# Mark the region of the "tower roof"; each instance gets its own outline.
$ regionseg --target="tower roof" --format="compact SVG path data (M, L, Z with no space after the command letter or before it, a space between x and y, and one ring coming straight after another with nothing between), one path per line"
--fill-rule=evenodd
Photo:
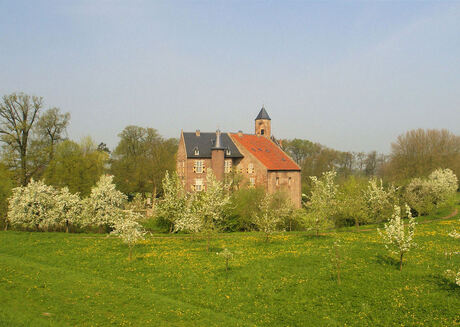
M271 120L271 119L268 114L264 107L265 106L263 106L260 111L256 118L254 119L256 120L263 119L267 120Z

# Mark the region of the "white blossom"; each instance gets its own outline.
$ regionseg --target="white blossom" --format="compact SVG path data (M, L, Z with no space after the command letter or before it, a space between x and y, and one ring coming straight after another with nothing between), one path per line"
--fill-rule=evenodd
M132 248L138 241L143 240L146 233L138 222L143 216L131 210L123 210L121 215L118 219L113 222L113 231L110 233L120 237L124 243L128 244L129 248L129 258L131 261L132 253Z
M65 226L67 233L70 225L76 225L80 223L81 219L82 208L81 204L81 200L78 194L74 194L70 193L68 188L64 187L56 192L55 200L55 204L50 214L55 224L61 226Z
M272 203L272 195L267 193L258 205L258 211L254 212L252 219L253 224L257 227L257 229L265 234L265 240L268 241L270 235L277 231L279 225L283 220L283 215L279 208L273 208Z
M327 227L332 226L331 216L333 215L336 210L336 198L338 186L335 183L336 172L334 171L324 172L320 180L315 176L310 176L313 185L312 186L310 201L306 203L307 214L305 217L305 224L308 230L315 229L318 236L319 230Z
M107 175L103 175L97 183L95 187L92 188L90 196L83 200L83 213L85 225L99 226L100 227L106 226L113 227L114 222L122 215L121 210L127 199L126 195L117 190L115 185L113 182L113 176Z
M385 243L385 247L393 253L400 255L400 271L402 268L403 255L417 245L414 241L415 225L416 225L415 218L412 216L409 205L405 205L406 213L408 217L408 224L406 229L404 222L401 218L401 207L394 205L394 212L391 219L384 226L384 230L377 229L380 235L381 235Z
M187 208L187 196L182 183L176 173L174 173L170 176L167 170L162 182L163 186L163 198L156 204L155 211L156 216L166 220L170 223L170 231L187 229L189 216L184 221L183 216L189 214L190 208ZM179 221L179 226L176 225ZM196 229L192 228L189 231Z
M396 194L397 189L392 185L385 189L382 180L378 180L375 178L371 178L367 189L364 195L369 211L370 215L377 222L385 220L389 216L393 210L393 206L395 202Z
M56 201L56 190L51 186L44 184L43 181L34 181L33 178L27 186L21 186L13 189L12 194L9 200L8 220L13 225L20 225L26 227L38 229L47 229L54 226L55 222L53 215L53 211Z

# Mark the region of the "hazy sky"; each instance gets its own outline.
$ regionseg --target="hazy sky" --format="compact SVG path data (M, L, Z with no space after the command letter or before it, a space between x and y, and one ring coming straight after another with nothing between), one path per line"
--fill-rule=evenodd
M56 106L72 114L69 136L76 140L88 134L114 148L118 141L117 133L130 124L156 128L164 137L178 137L181 131L214 130L253 132L254 119L263 103L272 119L272 132L278 138L305 138L340 150L388 152L397 135L414 128L445 128L460 135L460 2L382 1L378 2L232 1L37 1L0 0L0 95L18 91L43 96L48 106Z

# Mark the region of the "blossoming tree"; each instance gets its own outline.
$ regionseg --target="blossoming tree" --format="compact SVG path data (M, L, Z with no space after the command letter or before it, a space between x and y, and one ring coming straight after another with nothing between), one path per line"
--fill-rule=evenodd
M120 219L115 220L113 223L113 231L110 233L120 237L124 243L128 245L129 249L129 260L132 261L132 250L135 244L140 240L144 239L145 232L142 227L138 221L143 217L139 214L131 210L123 210Z
M79 223L81 219L82 206L81 205L81 200L78 194L74 194L70 193L68 188L64 187L56 192L55 203L51 213L51 216L57 226L65 226L66 233L68 233L70 225L75 225Z
M157 204L155 210L156 216L162 218L170 223L170 233L176 229L175 224L180 220L181 216L187 213L187 196L182 183L176 173L169 175L169 172L167 171L164 178L162 182L163 188L163 197Z
M380 222L387 219L387 218L393 211L393 207L396 201L396 193L397 189L392 185L387 188L384 187L381 179L379 179L373 178L369 180L369 184L364 196L365 197L369 212L369 218L373 219L376 222Z
M26 186L21 186L13 189L11 197L9 199L8 219L11 225L20 225L24 227L33 228L37 230L51 228L54 224L53 209L55 205L56 190L51 186L44 184L43 181L36 181L32 179L30 183Z
M290 206L286 203L281 203L280 206L276 206L273 202L273 196L267 193L257 206L259 210L253 213L252 222L257 228L260 231L264 233L265 237L265 241L268 242L270 235L277 231L280 224L284 221L286 216L293 213L293 211Z
M405 205L406 212L408 219L408 223L407 228L404 224L404 222L401 218L401 207L394 205L394 212L391 219L384 226L384 230L377 229L379 233L382 237L386 248L391 252L399 255L400 260L399 265L399 269L402 270L403 261L403 257L411 248L416 246L414 239L415 226L416 224L414 217L412 217L411 211L409 206Z
M306 203L307 213L305 217L305 222L307 229L316 231L316 235L318 236L320 230L329 227L333 225L331 218L335 211L337 189L337 185L335 183L336 172L334 171L324 172L320 179L314 176L309 177L312 181L312 188L310 200Z
M117 190L115 185L113 182L113 176L107 175L102 175L96 185L96 186L92 188L90 196L83 200L83 207L84 225L97 226L102 230L104 227L112 228L115 221L119 219L121 215L121 210L127 199L126 195Z

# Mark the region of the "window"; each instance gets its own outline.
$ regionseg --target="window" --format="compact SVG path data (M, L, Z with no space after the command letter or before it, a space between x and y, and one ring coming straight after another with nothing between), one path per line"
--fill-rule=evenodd
M199 155L199 151L198 147L195 147L194 150L194 155L197 156Z
M288 185L291 185L292 181L292 179L290 176L288 179Z
M254 165L251 163L249 163L248 166L247 173L252 174L254 173Z
M185 171L185 161L182 161L182 172L184 175Z
M261 135L264 135L264 131L265 133L264 129L261 129Z
M232 161L230 160L225 160L224 167L224 172L226 173L230 173L232 168Z
M202 191L203 189L203 180L201 179L195 179L195 191Z
M203 160L196 160L194 166L194 172L197 173L203 173Z
M253 187L255 186L255 177L251 177L250 180L250 186Z
M276 177L276 186L279 186L279 177Z

